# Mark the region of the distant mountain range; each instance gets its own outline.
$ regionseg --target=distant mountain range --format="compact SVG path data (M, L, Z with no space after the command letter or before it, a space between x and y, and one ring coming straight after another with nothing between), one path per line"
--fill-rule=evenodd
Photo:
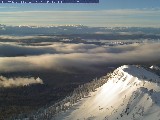
M160 32L160 28L150 28L132 27L92 27L80 25L74 25L56 26L27 26L22 25L16 26L9 26L0 24L0 35L21 35L19 36L28 35L44 35L63 34L111 34L116 33L121 35L125 35L140 34L158 34L159 36Z

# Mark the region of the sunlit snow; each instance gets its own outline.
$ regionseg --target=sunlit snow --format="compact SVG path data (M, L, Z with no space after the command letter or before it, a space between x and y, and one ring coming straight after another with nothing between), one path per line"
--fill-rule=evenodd
M111 74L109 79L107 83L102 86L103 87L98 88L96 92L92 93L86 98L84 98L73 106L71 109L66 111L67 112L62 112L59 114L54 118L52 119L61 120L95 120L129 120L159 120L160 118L160 77L155 74L148 71L138 66L126 65L125 65L118 68Z

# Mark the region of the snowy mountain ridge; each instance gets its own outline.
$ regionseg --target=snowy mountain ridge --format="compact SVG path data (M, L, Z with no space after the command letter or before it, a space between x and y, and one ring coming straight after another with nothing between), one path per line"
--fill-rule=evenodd
M152 72L152 68L146 69L140 66L136 65L123 65L115 70L111 73L109 73L105 76L101 77L100 79L96 79L89 83L84 84L75 90L72 95L68 96L63 100L58 102L53 105L46 108L43 108L34 113L33 113L28 116L22 114L18 117L14 119L19 120L31 120L29 119L36 120L160 120L160 76L159 76Z
M95 92L90 93L89 97L84 98L77 103L70 109L65 112L62 112L52 119L55 120L80 120L84 119L89 120L140 120L160 120L160 77L157 75L141 67L133 65L125 65L116 69L113 73L109 75L109 78L107 82Z

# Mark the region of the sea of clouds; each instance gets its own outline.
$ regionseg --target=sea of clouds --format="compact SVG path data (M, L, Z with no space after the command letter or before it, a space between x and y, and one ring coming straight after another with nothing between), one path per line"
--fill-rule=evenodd
M158 62L160 59L160 43L136 43L125 45L119 45L113 46L105 45L85 44L81 43L77 44L73 43L64 43L54 42L56 43L51 43L47 45L44 43L38 43L38 45L24 45L16 43L0 43L0 72L7 72L28 71L51 70L55 70L62 71L72 67L77 68L82 68L87 69L95 65L99 65L120 64L138 64L145 63L143 64Z

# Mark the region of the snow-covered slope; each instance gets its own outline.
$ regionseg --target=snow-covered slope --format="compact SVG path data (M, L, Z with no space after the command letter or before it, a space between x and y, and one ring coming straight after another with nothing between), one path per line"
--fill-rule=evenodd
M148 71L141 67L132 65L125 65L118 68L111 74L107 83L106 83L101 87L96 90L96 92L90 93L89 97L84 98L77 103L70 109L65 112L62 112L57 115L52 119L55 120L89 120L160 120L160 77L153 73Z

